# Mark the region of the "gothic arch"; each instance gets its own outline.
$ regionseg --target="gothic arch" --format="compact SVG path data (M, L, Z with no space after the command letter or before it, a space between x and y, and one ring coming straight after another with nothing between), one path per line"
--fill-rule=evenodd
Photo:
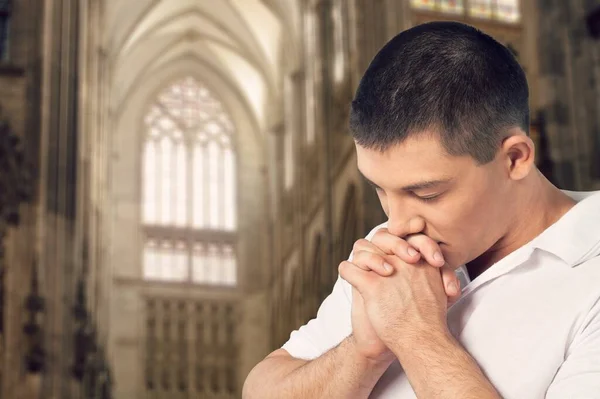
M142 187L140 198L142 214L141 226L145 235L143 270L144 279L155 281L183 281L198 284L236 285L236 269L237 201L236 132L230 116L224 108L220 98L201 81L190 76L171 82L156 96L144 115L141 144L142 158L141 173L138 177Z
M163 82L175 80L180 77L191 76L203 82L210 82L209 89L221 99L224 107L229 114L236 128L235 137L240 175L238 179L238 215L254 215L249 218L240 219L240 232L259 222L262 212L255 212L265 206L255 197L250 196L252 192L257 192L265 183L260 171L262 165L253 160L264 159L263 154L265 150L262 146L257 125L251 112L225 79L192 60L183 60L146 77L149 84L138 86L129 99L119 110L113 130L112 145L113 162L111 169L111 181L115 188L113 192L116 202L129 209L134 210L141 194L139 185L130 183L138 181L141 143L142 119L149 103L164 86ZM131 212L127 215L115 215L120 230L128 231L129 238L139 236L131 229L129 221L139 223ZM131 259L131 264L140 264L131 254L123 254ZM116 252L130 251L117 243ZM131 271L126 274L132 275Z

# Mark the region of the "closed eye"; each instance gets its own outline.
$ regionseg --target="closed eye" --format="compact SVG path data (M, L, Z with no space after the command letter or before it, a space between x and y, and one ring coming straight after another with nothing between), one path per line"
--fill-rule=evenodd
M420 200L424 202L432 202L438 199L441 195L442 194L438 194L427 196L419 196L415 194L416 197Z

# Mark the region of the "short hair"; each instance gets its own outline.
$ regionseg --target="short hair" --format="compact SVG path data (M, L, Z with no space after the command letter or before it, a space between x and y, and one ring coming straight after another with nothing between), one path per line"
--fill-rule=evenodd
M374 58L360 81L350 112L350 129L357 144L363 147L383 151L403 141L409 136L431 132L438 135L447 154L458 156L469 155L480 164L488 163L494 159L502 141L510 128L519 127L527 134L529 133L529 91L525 74L511 51L488 35L473 27L456 22L433 22L420 25L402 32L389 41Z

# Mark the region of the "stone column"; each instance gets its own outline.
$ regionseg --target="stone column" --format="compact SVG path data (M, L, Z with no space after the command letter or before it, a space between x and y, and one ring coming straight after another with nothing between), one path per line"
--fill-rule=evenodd
M72 397L74 388L71 376L73 345L73 328L74 320L71 307L74 302L75 275L76 269L74 240L75 236L77 156L78 146L78 128L75 116L78 105L77 87L78 71L78 34L79 2L75 0L47 0L45 4L45 24L43 36L45 40L42 93L43 102L42 109L41 167L40 190L43 194L43 200L40 204L40 233L41 237L40 262L42 294L46 298L47 308L44 328L48 358L52 360L42 381L42 389L48 399L67 399Z

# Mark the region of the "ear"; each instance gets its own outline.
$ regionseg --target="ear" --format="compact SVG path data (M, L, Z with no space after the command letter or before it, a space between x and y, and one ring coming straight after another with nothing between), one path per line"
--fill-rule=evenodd
M528 176L531 170L535 168L535 147L533 141L519 129L516 129L515 133L504 140L501 147L501 151L504 156L508 174L511 179L516 180L520 180Z

